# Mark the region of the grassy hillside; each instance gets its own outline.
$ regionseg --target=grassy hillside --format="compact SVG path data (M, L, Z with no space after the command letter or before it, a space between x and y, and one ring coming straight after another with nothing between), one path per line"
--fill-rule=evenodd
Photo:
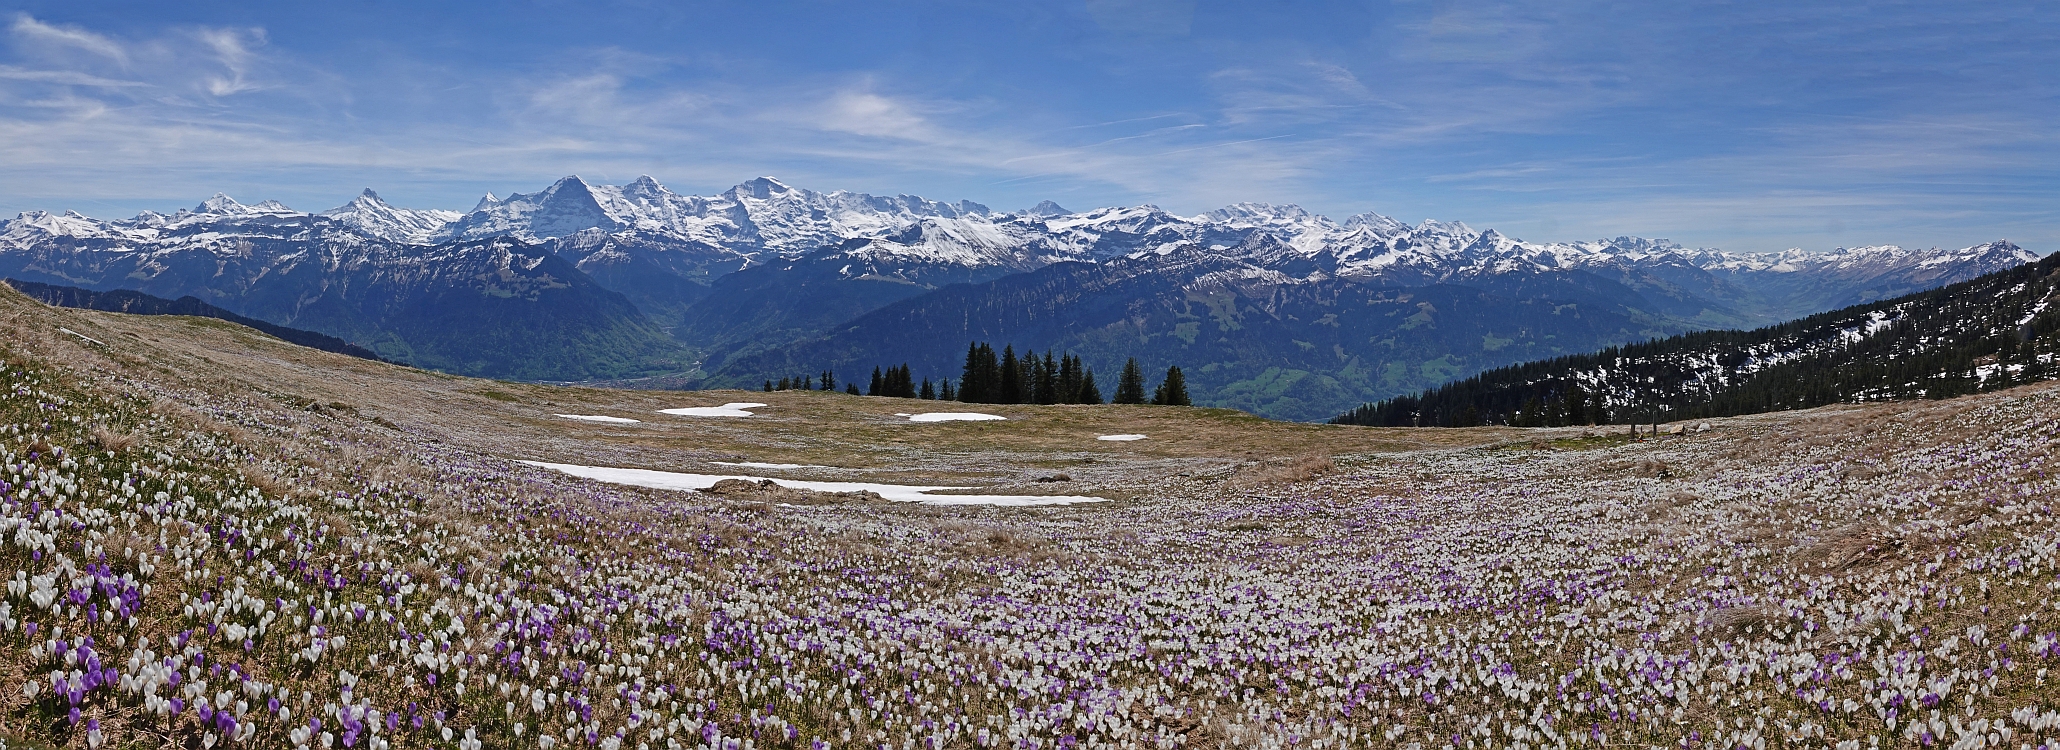
M744 747L1189 747L1555 744L1568 738L1637 746L1915 746L1985 739L2049 743L2060 720L2047 672L2060 664L2060 608L2048 589L2060 569L2060 388L2044 385L1942 401L1854 406L1726 420L1696 436L1632 442L1579 429L1403 430L1273 423L1219 410L1002 406L1007 422L922 425L894 415L925 402L773 393L761 418L694 418L655 412L724 401L732 394L644 393L514 384L438 375L294 347L220 321L55 309L0 291L0 576L0 738L10 747ZM719 495L595 483L516 462L520 459L679 470L722 462L813 463L795 475L918 479L1107 496L1111 501L1059 507L941 506L732 486ZM1093 440L1102 430L1149 434L1132 444ZM638 423L583 423L554 414L635 418Z

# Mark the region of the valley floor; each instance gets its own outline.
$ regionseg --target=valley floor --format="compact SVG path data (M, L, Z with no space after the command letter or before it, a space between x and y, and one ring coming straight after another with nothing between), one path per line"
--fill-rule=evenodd
M10 745L84 747L1199 747L2060 747L2060 455L2060 387L2051 384L1950 401L1841 407L1713 421L1711 430L1641 442L1593 430L1394 430L1272 423L1222 411L1143 407L980 407L1009 421L909 423L925 403L816 393L668 393L559 388L455 378L298 349L219 322L51 309L0 290L0 611L0 732ZM1094 495L1109 502L1023 507L935 505L743 485L714 494L599 484L521 461L836 481L970 486L983 495ZM661 409L764 401L753 417L671 417Z

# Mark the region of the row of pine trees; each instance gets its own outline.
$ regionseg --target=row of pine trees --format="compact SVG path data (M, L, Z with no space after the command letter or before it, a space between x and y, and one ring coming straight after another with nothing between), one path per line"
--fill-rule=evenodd
M917 382L908 363L873 370L870 387L862 390L856 382L845 383L844 392L849 394L993 404L1100 404L1106 401L1092 371L1077 355L1027 352L1021 356L1008 344L998 354L989 343L971 342L959 380L944 379L934 382L928 376ZM1192 405L1180 367L1172 365L1148 396L1143 368L1134 357L1129 358L1119 376L1111 404ZM763 390L838 390L834 372L825 370L816 375L765 380Z

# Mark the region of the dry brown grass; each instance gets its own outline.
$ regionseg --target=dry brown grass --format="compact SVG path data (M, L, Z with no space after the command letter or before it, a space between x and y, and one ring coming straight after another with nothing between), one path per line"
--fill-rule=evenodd
M1026 493L1060 489L1042 478L1066 476L1062 492L1120 498L1136 487L1247 462L1261 463L1240 480L1257 483L1303 481L1328 471L1327 456L1477 445L1510 439L1519 432L1507 429L1392 429L1277 422L1226 409L1104 405L984 405L869 397L812 391L635 391L477 380L388 365L296 347L228 324L45 307L7 289L0 297L0 311L28 327L22 335L112 368L155 372L176 385L270 401L344 420L358 420L495 455L518 459L730 474L737 470L705 463L737 460L839 467L783 473L791 478L994 487L1023 485ZM159 399L150 409L177 426L207 430L246 446L259 442L246 426L220 423L172 399ZM677 417L655 413L663 409L736 401L768 402L755 418L739 419ZM1008 416L1007 422L912 423L894 414L926 411L977 411ZM52 321L107 343L102 349L47 336ZM615 425L564 420L554 414L607 414L641 419L643 424ZM357 448L319 457L376 470ZM1135 442L1097 441L1096 435L1137 432L1151 437ZM288 490L284 479L252 476L269 494ZM394 475L407 475L405 465L390 467Z
M133 435L115 431L103 425L95 425L90 432L93 443L102 450L113 453L117 453L128 450L137 443L137 438Z
M1762 605L1743 605L1716 609L1706 614L1704 621L1715 628L1733 631L1746 631L1756 627L1763 629L1770 626L1780 619L1780 613L1770 607Z
M1289 484L1308 481L1332 472L1335 468L1335 463L1329 455L1316 454L1281 458L1272 458L1249 462L1238 467L1236 473L1226 480L1226 486L1233 488L1247 488L1273 484Z
M876 493L865 491L831 493L797 489L782 486L769 480L754 482L738 479L725 479L702 491L703 493L753 505L754 508L769 510L772 504L811 505L827 505L857 503L887 503L885 499Z
M1842 570L1875 565L1895 559L1905 545L1903 540L1891 534L1888 529L1877 524L1859 523L1839 529L1823 541L1803 553L1803 560L1814 561L1819 568Z

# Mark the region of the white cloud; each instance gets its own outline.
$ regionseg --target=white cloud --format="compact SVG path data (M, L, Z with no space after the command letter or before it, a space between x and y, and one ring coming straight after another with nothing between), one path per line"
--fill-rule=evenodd
M80 49L124 64L128 63L128 53L123 47L107 37L75 27L49 24L39 21L25 13L17 13L10 29L19 38L54 45Z
M906 102L867 91L844 90L836 92L829 98L819 123L824 129L868 136L909 140L927 140L935 138L929 123Z
M75 71L26 69L7 65L0 65L0 79L41 82L75 86L106 87L112 88L127 87L140 87L149 85L142 82L101 77Z
M225 73L206 77L206 88L212 96L221 97L256 90L259 86L249 81L246 75L256 56L251 47L265 44L265 32L261 29L202 28L195 31L195 36L211 51Z

